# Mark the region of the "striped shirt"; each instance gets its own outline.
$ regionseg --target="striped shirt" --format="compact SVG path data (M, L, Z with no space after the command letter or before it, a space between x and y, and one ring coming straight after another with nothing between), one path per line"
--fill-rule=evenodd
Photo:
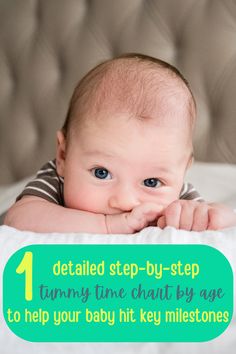
M21 194L17 197L16 201L20 200L24 196L35 196L40 197L50 202L52 202L62 206L64 206L64 200L63 193L64 181L63 177L59 176L56 170L56 161L55 159L46 163L37 173L35 178L27 184ZM201 201L203 201L203 199L196 190L190 183L184 183L180 193L179 199Z

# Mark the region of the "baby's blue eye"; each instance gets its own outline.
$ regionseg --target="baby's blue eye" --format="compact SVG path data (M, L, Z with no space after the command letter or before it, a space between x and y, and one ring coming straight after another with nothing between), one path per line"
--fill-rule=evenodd
M103 168L94 168L92 171L94 176L97 178L102 179L111 179L111 176L107 169Z
M144 182L143 182L146 187L155 188L160 186L161 184L160 180L156 178L147 178L149 179L145 179Z

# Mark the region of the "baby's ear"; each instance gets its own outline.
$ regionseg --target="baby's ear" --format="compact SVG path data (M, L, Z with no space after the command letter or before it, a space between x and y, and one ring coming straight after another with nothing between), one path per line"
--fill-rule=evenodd
M194 157L193 152L192 152L189 158L187 165L186 170L190 168L192 165L194 161Z
M64 177L65 162L66 150L66 139L62 131L60 130L58 131L57 132L57 141L56 160L56 164L57 172L59 176Z

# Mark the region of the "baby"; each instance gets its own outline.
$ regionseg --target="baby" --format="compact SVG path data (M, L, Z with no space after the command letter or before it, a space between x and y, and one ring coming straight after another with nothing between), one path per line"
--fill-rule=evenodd
M64 126L57 134L57 146L56 159L49 162L38 172L36 178L26 186L14 205L9 209L4 223L21 230L31 230L37 232L77 232L100 233L134 233L149 225L162 227L170 226L180 229L199 231L210 229L220 229L236 225L236 214L226 206L206 203L192 186L184 181L185 174L192 162L193 156L192 136L196 115L195 101L187 82L176 68L158 59L138 54L126 54L98 65L93 69L80 81L73 94Z

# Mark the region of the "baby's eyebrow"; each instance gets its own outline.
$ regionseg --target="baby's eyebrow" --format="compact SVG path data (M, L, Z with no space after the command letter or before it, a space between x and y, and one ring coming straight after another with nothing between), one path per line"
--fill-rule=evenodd
M155 170L162 172L169 173L171 172L171 169L168 167L163 166L159 165L151 165L149 166Z
M150 171L151 174L152 172L155 176L152 177L157 177L166 176L171 177L175 175L173 171L172 171L168 168L163 167L159 166L151 166Z
M85 153L83 154L90 156L99 155L111 158L117 157L117 155L113 153L105 152L107 151L93 150L88 150L83 152Z

